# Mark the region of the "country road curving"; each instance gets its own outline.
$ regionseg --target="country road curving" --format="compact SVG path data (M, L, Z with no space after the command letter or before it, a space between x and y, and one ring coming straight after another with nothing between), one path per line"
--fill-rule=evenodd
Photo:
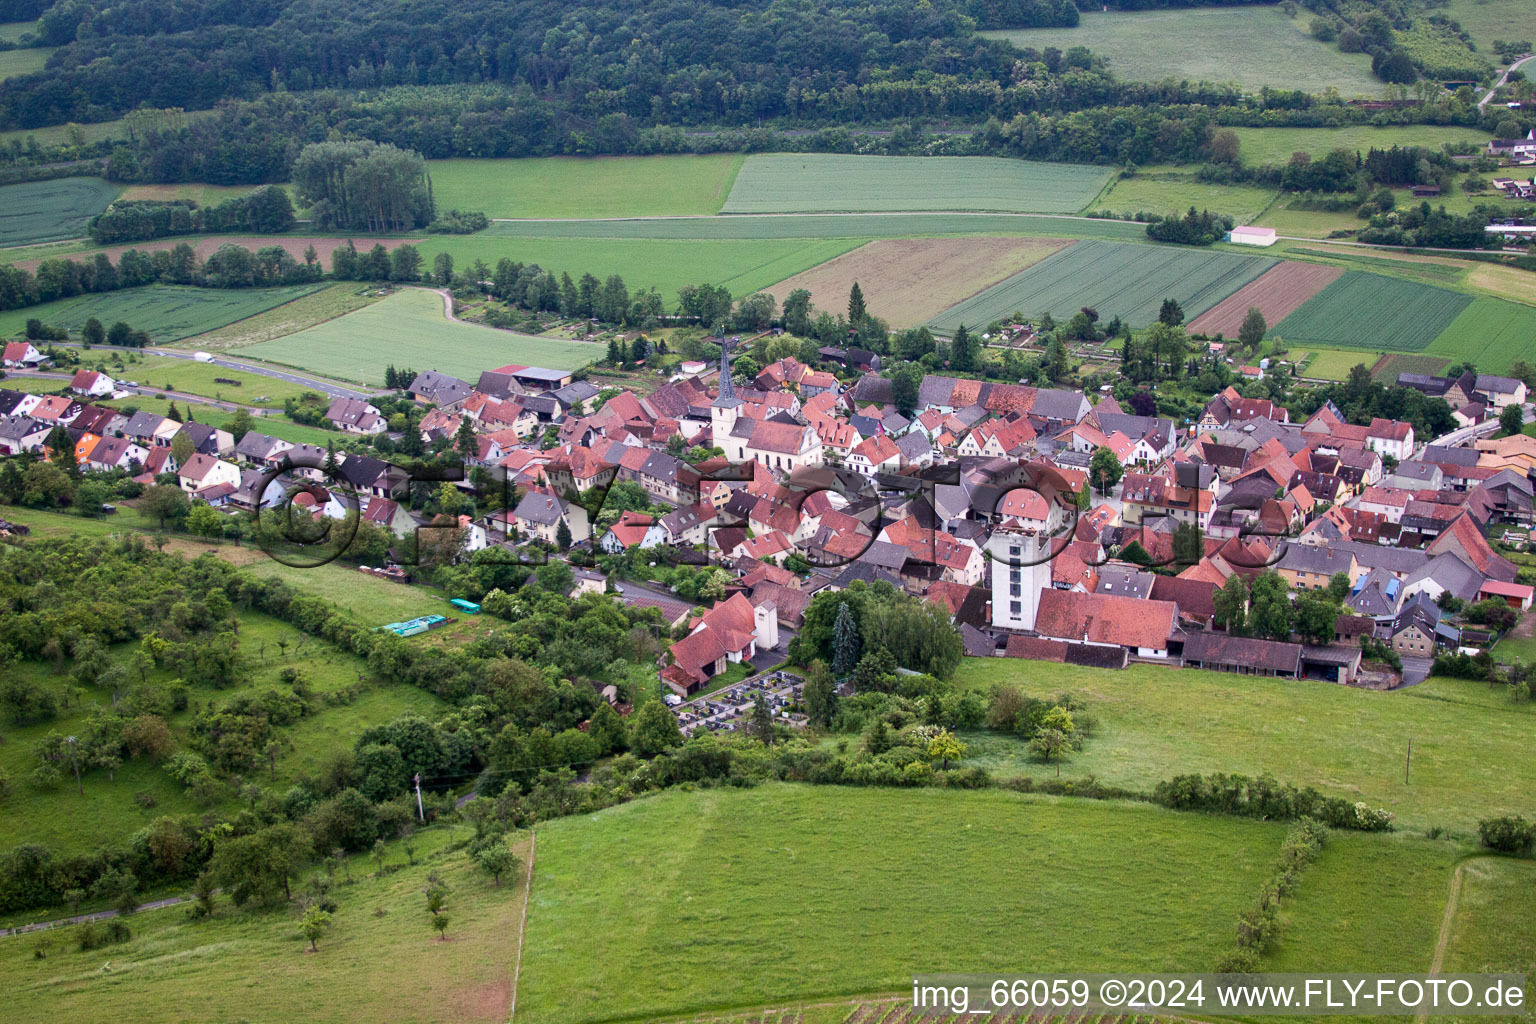
M1510 74L1528 62L1536 59L1536 54L1531 54L1519 58L1512 62L1499 79L1478 102L1477 106L1481 111L1491 101L1498 89L1507 83Z

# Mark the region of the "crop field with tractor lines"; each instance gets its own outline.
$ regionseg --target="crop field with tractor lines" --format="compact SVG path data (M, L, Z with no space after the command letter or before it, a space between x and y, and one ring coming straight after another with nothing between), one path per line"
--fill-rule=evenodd
M1427 348L1425 352L1457 362L1470 360L1486 373L1506 373L1516 360L1536 361L1536 307L1494 298L1476 298L1470 302L1439 336Z
M148 333L152 345L164 344L211 331L277 307L325 287L319 283L281 287L225 290L182 286L150 286L64 299L42 305L0 313L0 338L22 332L28 319L37 318L47 325L64 327L75 333L93 316L109 329L117 320Z
M1351 269L1281 321L1269 323L1270 334L1281 336L1289 346L1299 349L1306 345L1414 352L1427 348L1474 300L1470 295L1400 279Z
M822 154L767 154L748 157L721 212L730 214L751 213L947 210L1072 213L1082 209L1100 191L1112 172L1107 167L1037 162L991 157L917 157Z
M1028 317L1048 312L1061 321L1086 306L1097 309L1103 321L1118 316L1139 329L1155 319L1163 299L1172 297L1182 305L1187 318L1199 315L1272 267L1277 261L1263 257L1168 247L1144 247L1085 240L950 308L931 322L937 331L950 334L958 325L981 326L1017 311Z
M0 245L10 246L72 238L83 234L90 219L105 210L119 192L119 187L98 178L65 178L0 186Z

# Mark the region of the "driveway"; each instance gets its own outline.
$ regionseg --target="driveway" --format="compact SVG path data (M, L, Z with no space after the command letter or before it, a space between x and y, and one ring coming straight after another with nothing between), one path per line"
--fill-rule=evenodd
M1403 667L1403 688L1414 686L1424 681L1430 674L1432 667L1432 659L1411 657L1402 657Z

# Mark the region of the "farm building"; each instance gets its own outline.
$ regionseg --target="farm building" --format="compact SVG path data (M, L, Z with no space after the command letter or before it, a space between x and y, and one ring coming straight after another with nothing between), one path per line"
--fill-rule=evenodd
M1230 243L1267 247L1275 244L1277 237L1276 229L1241 225L1233 228L1229 237Z

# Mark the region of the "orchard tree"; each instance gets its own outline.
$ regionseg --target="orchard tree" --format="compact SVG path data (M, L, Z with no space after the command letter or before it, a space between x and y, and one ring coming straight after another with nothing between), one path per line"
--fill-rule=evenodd
M481 869L492 876L495 883L499 888L503 874L515 872L519 865L519 859L504 842L496 842L481 850L476 859Z
M317 943L318 938L323 934L331 919L330 914L325 911L317 904L312 904L306 908L301 923L301 931L304 937L310 942L310 952L318 952Z
M927 756L930 761L940 761L942 769L947 770L948 765L951 760L962 760L966 756L967 750L966 744L957 739L949 730L941 730L930 740L927 751Z
M1256 350L1260 345L1267 330L1267 324L1263 313L1256 307L1250 307L1239 329L1238 340L1245 349Z

